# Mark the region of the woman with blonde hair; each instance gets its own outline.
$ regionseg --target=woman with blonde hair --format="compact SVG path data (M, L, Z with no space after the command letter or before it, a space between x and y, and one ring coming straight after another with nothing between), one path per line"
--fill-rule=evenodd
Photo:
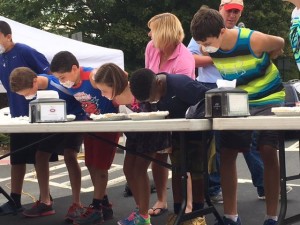
M149 20L148 25L150 31L147 35L152 38L147 45L145 55L145 67L150 69L157 73L161 72L165 72L173 74L183 74L195 79L195 63L192 55L186 47L182 42L184 38L184 32L181 23L177 17L173 14L169 13L163 13L154 16Z

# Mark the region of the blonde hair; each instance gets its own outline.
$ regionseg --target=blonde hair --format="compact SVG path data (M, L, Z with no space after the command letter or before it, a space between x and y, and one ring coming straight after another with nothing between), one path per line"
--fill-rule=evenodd
M184 31L182 27L182 25L178 18L173 14L169 13L164 13L153 16L148 22L148 26L150 30L151 28L152 34L152 39L154 43L155 47L161 50L164 49L169 46L173 45L177 45L183 41L184 37Z

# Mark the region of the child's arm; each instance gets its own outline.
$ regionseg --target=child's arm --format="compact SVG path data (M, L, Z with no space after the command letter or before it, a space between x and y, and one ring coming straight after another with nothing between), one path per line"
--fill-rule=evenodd
M213 62L210 56L203 55L199 55L193 54L193 56L195 60L195 66L198 67L205 67L211 65L213 65ZM208 54L207 52L206 54Z
M94 80L94 76L96 73L98 69L97 67L97 69L93 69L90 74L89 76L89 80L90 80L92 86L96 89L97 89L96 84Z
M192 53L195 60L195 67L205 67L211 65L213 65L213 62L211 58L208 53L203 51L202 48L202 46L197 43L194 39L191 39L191 40L187 48L188 48L191 53Z
M278 36L268 35L260 32L254 31L251 37L250 41L251 47L255 55L259 57L265 52L269 53L272 59L276 58L283 53L284 41L284 39Z

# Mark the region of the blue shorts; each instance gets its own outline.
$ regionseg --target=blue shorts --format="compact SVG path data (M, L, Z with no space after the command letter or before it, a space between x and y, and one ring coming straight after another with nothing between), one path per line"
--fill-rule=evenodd
M38 151L46 152L51 153L55 153L63 156L65 148L66 149L71 149L77 152L78 153L80 149L83 142L83 134L81 133L57 133L52 137L51 137L40 143L39 143L38 147ZM46 133L48 134L42 134L42 138L44 138L53 135L50 133Z
M11 153L10 160L12 165L29 164L35 164L35 154L37 150L39 147L39 142L41 139L43 134L39 133L12 133L14 134L10 134L10 150L12 154ZM57 161L58 159L57 155L53 154L50 159L50 161ZM37 143L29 147L25 147L32 144L34 144L33 143Z

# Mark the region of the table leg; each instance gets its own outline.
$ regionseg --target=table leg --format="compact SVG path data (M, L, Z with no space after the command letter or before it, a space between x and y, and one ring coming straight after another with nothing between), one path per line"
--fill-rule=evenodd
M180 149L181 160L180 163L181 170L180 172L181 176L182 188L183 193L182 194L182 199L181 209L174 223L174 225L176 225L180 224L184 214L185 214L185 211L187 203L187 179L186 160L186 141L185 132L181 132L179 133Z
M280 190L281 196L281 201L280 212L278 218L278 224L282 224L281 225L285 224L284 221L286 215L287 207L287 203L286 184L287 179L286 174L285 154L284 134L284 133L282 130L279 134L279 155L280 175L280 182L281 192Z
M204 182L205 200L210 210L214 215L219 225L225 225L223 220L222 218L212 203L210 199L209 190L209 181L208 162L208 152L210 151L209 146L210 148L210 142L211 141L207 142L208 138L207 132L202 132L202 146L204 146L203 157L206 160L203 160L204 166L204 172L203 176Z
M183 199L180 212L176 218L174 225L178 225L184 221L208 214L213 213L217 220L220 225L225 225L220 215L214 206L211 202L208 192L208 154L207 154L210 143L210 141L208 141L208 137L207 132L202 132L202 137L198 137L202 139L203 155L202 153L203 159L203 167L204 169L203 174L205 195L205 199L208 206L200 210L194 211L190 213L185 214L185 211L187 203L187 167L186 169L187 156L186 152L188 151L186 141L186 132L180 132L179 135L180 144L181 164L181 177L182 183Z

